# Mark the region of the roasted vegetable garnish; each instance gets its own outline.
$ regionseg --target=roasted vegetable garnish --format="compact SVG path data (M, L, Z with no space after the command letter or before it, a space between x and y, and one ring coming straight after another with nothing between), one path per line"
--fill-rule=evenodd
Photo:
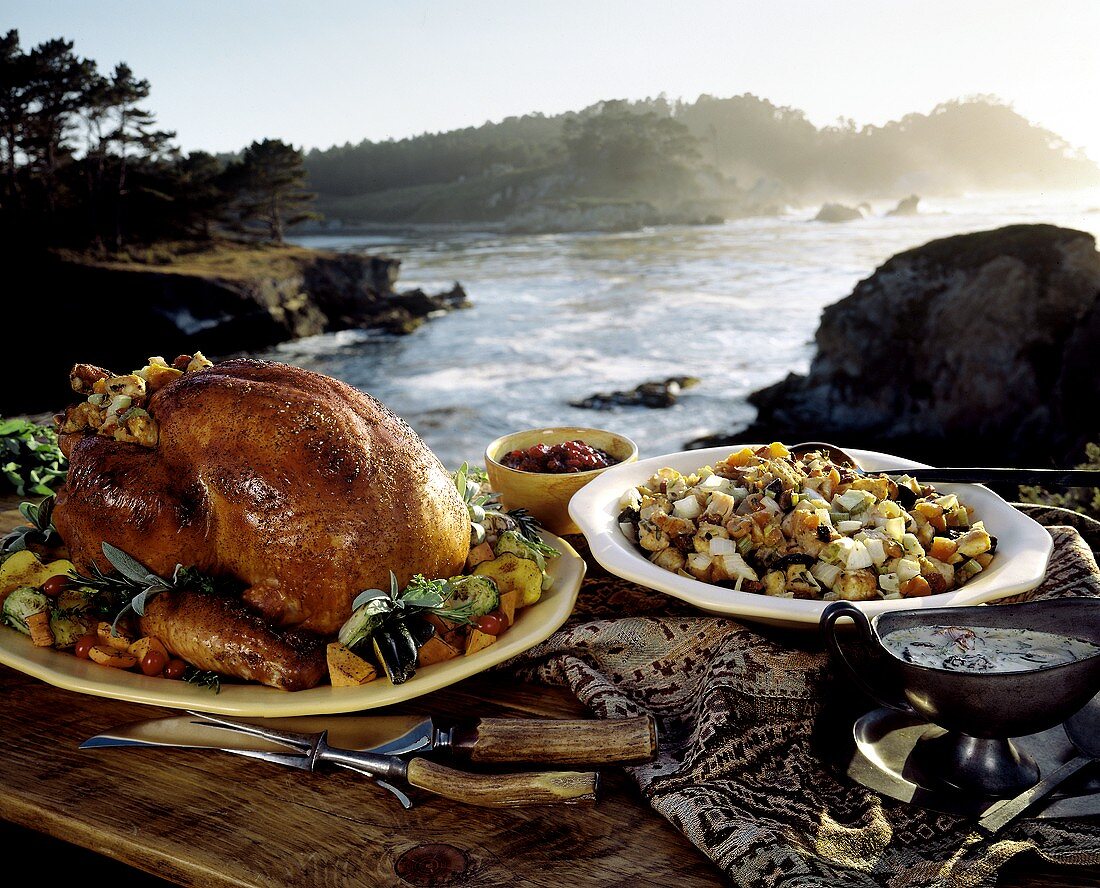
M475 570L476 575L492 579L502 594L513 591L518 592L518 607L528 606L538 601L542 591L542 572L534 561L524 559L512 554L502 554L493 560L479 564Z
M378 677L377 671L373 665L357 655L346 646L338 642L332 642L327 647L327 662L331 684L335 687L359 686L374 680Z

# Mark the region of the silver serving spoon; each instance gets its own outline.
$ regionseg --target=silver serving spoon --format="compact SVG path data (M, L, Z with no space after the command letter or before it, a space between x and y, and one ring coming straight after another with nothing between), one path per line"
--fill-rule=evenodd
M968 468L941 468L932 467L907 470L922 482L963 483L1037 484L1046 487L1100 487L1100 471L1073 469L999 468L972 467ZM798 457L818 450L826 455L834 464L846 467L859 475L880 473L862 468L851 455L835 445L824 442L804 442L790 448L792 455ZM888 470L885 474L901 474L903 470Z
M1068 761L1038 783L1014 798L1002 800L991 805L979 820L979 826L990 835L998 832L1036 803L1050 794L1074 774L1100 757L1100 695L1064 723L1066 733L1080 754Z

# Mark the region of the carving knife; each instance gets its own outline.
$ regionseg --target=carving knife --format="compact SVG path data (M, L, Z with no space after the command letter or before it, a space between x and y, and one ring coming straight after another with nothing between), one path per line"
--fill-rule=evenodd
M330 744L346 749L390 755L442 753L474 763L635 764L652 760L658 748L655 721L649 716L606 720L480 719L456 725L442 725L431 717L391 715L387 716L321 716L268 719L238 719L257 726L309 734L327 730ZM112 747L164 747L217 749L238 754L286 752L286 748L254 736L213 731L188 715L144 720L115 728L82 742L81 749Z

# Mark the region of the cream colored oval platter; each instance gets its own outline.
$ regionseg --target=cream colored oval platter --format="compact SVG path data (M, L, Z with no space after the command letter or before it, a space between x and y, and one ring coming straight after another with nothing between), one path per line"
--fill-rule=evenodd
M171 708L192 709L227 715L266 717L321 715L365 710L402 702L440 689L484 671L541 643L563 624L573 609L587 566L570 544L544 531L543 540L563 553L546 567L555 581L537 603L518 612L515 622L492 645L476 653L420 668L407 682L395 686L383 677L363 686L351 688L324 686L292 693L255 684L223 683L220 693L181 681L141 675L79 659L69 652L34 647L28 637L6 627L0 627L0 663L61 688L81 693Z
M706 611L769 624L806 629L816 628L822 611L830 602L776 597L739 591L680 576L652 563L622 534L618 526L619 500L624 491L644 482L663 466L688 474L716 462L745 445L736 445L675 453L610 468L578 492L570 502L569 513L587 539L594 559L607 570L622 578L676 597ZM998 551L989 569L958 589L928 597L854 603L869 616L890 610L981 604L1032 589L1042 581L1053 546L1052 539L1045 529L984 486L969 484L934 484L937 489L957 495L998 539ZM919 480L919 469L928 465L879 452L847 449L864 469L894 472L908 470Z

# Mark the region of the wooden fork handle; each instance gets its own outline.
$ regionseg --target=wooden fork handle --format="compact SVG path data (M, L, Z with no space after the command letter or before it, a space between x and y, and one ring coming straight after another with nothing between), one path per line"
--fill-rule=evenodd
M599 779L596 772L539 772L492 774L477 774L461 771L426 759L414 758L408 762L406 778L411 785L457 802L484 807L515 807L533 805L568 804L595 804Z
M637 763L651 761L657 752L657 733L654 718L647 716L605 720L507 719L483 718L468 729L455 728L450 748L474 762L536 762L573 765L580 764Z

